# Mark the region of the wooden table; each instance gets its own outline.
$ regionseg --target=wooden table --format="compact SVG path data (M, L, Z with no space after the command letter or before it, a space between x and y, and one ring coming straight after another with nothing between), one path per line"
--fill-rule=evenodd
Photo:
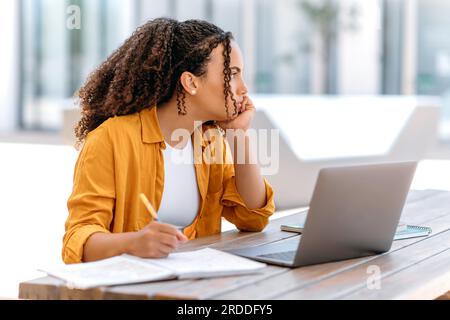
M432 299L449 297L450 285L450 192L431 190L411 191L401 219L409 224L416 224L432 227L433 233L428 237L424 237L394 241L392 248L389 252L380 255L292 269L273 266L268 266L263 273L250 275L194 280L173 280L131 285L98 288L86 290L70 289L60 280L50 277L45 277L21 283L19 297L26 299L254 299ZM228 249L271 242L295 236L294 233L283 232L278 229L282 223L298 223L305 219L305 213L299 213L270 221L270 225L262 233L246 233L233 230L222 234L198 239L186 243L180 251L209 246L218 249ZM370 281L374 276L373 270L380 271L379 286Z

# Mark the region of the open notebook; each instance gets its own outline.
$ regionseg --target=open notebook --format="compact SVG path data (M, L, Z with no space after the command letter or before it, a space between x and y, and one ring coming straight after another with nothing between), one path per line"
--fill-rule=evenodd
M58 268L41 270L52 276L65 280L69 287L85 289L99 286L103 286L146 282L170 279L182 279L205 278L255 273L260 271L267 266L266 264L254 261L210 248L200 249L200 250L170 254L167 258L155 259L145 259L128 255L122 255L94 262L66 265Z

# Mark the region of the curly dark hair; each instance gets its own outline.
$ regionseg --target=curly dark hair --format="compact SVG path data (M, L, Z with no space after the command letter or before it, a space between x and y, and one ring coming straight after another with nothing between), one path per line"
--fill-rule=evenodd
M182 22L168 18L156 18L137 28L133 34L87 78L86 83L76 92L81 108L81 119L75 128L75 134L77 138L77 145L81 144L89 133L110 117L131 114L168 101L175 93L177 98L178 113L182 115L186 114L185 93L180 82L180 75L187 70L197 76L202 76L206 74L206 65L210 58L210 54L219 44L223 44L224 68L224 85L225 109L229 115L228 96L233 101L234 107L233 115L237 115L237 105L230 88L231 73L230 64L231 41L233 37L232 33L224 31L213 24L202 20L189 20Z

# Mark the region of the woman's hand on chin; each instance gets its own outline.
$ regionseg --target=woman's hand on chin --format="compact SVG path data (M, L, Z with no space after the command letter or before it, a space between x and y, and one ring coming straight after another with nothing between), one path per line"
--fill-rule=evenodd
M234 130L238 129L246 131L250 128L255 112L255 108L253 103L251 99L247 96L245 96L241 104L238 103L238 115L233 118L234 119L223 121L218 121L217 123L222 129L227 130Z

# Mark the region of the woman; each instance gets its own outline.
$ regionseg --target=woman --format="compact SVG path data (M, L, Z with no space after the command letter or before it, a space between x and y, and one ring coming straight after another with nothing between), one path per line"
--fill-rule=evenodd
M255 110L242 77L243 63L242 54L232 35L205 21L193 20L182 22L160 17L142 26L90 76L78 93L82 110L82 117L75 130L78 141L82 148L75 168L73 190L68 202L69 215L67 220L62 252L65 263L94 261L126 253L142 257L164 257L188 239L220 233L222 216L233 223L239 230L260 231L267 225L269 216L275 211L271 185L261 176L259 166L254 163L247 131L250 126ZM144 193L158 212L159 221L152 221L151 216L139 199L139 193ZM191 159L191 163L179 163L173 159L181 152ZM224 161L205 161L207 152ZM242 152L245 162L240 164L237 160ZM182 129L189 135L174 134ZM232 134L238 130L246 134Z

